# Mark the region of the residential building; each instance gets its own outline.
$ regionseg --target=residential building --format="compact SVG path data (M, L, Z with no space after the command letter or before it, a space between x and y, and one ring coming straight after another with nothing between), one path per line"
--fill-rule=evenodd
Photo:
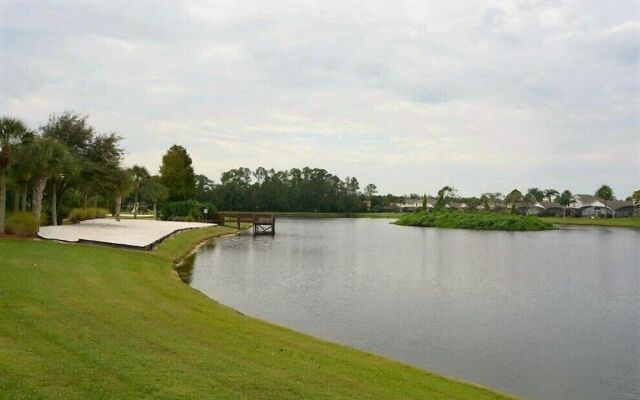
M516 208L516 209L519 214L526 215L540 215L542 211L543 211L545 207L540 204L540 202L535 202L531 203L517 203Z
M634 216L634 205L632 201L612 200L607 203L607 206L613 210L613 217L629 217Z
M540 213L541 216L554 216L559 217L572 215L569 207L565 207L555 202L547 201L540 201L539 203L543 208Z
M606 212L607 216L614 216L614 211L608 204L605 209L605 201L593 195L583 194L576 194L573 198L574 202L571 206L576 209L579 216L586 217L604 217Z

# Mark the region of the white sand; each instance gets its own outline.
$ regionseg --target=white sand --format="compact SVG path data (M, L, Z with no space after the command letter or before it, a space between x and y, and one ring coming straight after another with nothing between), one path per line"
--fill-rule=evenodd
M95 219L86 221L73 225L49 226L41 227L38 236L42 238L70 242L86 241L133 247L146 248L148 249L161 239L177 231L215 226L214 224L166 221L122 219L119 223L113 219Z

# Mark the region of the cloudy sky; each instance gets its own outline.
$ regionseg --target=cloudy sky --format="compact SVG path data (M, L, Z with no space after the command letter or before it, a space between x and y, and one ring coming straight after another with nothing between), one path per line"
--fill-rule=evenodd
M385 193L433 192L448 183L465 195L538 186L592 193L601 183L609 183L620 197L640 187L640 4L636 1L356 1L241 1L71 1L3 0L0 4L0 114L22 118L34 129L44 123L49 114L70 110L89 115L91 123L101 132L115 131L124 137L127 164L139 163L156 172L163 152L175 142L185 146L193 157L196 170L218 180L222 171L240 166L282 169L307 165L324 168L340 176L358 176L362 186L373 181Z

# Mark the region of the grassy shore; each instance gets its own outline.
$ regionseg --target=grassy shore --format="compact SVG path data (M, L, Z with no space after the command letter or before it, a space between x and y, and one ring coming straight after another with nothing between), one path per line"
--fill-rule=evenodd
M246 398L250 399L327 398L379 399L388 398L470 399L501 399L508 398L488 390L458 382L370 354L320 340L243 315L210 299L180 282L171 264L192 250L195 245L205 239L234 232L232 228L216 227L181 233L165 241L156 251L149 253L86 245L0 238L0 398L22 399L40 398L82 399L91 398Z
M473 213L457 211L438 211L434 212L419 212L403 215L395 224L408 226L469 229L486 230L523 231L536 231L553 229L553 225L543 221L536 217L526 217L517 215L492 213L484 212Z
M573 218L551 217L542 217L541 220L553 224L583 225L618 227L625 227L640 228L640 218L610 218L606 219L602 218L597 218L593 219L589 218Z

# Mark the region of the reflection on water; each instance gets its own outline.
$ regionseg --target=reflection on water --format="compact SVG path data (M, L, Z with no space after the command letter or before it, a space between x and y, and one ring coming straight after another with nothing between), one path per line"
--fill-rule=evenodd
M313 220L280 220L276 237L231 237L199 251L192 268L192 286L245 313L321 337L381 354L418 366L533 399L640 399L640 230L607 228L584 228L539 232L488 232L400 227L389 224L388 220L349 219Z
M191 284L192 280L194 265L196 257L195 253L184 258L181 263L176 266L175 269L181 281L187 284ZM212 250L216 244L215 240L211 240L206 242L200 246L200 250Z

